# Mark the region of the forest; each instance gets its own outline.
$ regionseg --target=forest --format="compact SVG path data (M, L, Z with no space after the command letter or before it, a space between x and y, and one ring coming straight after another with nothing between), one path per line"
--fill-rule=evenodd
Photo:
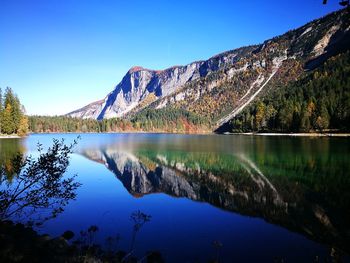
M11 88L7 87L3 96L1 88L0 90L0 126L1 134L8 135L16 134L20 136L25 136L28 132L28 119L25 114L24 108L22 106L18 97Z
M350 51L328 59L321 67L313 71L305 72L300 79L278 88L272 89L245 109L225 126L220 132L329 132L342 132L350 130ZM17 134L22 136L29 132L35 133L68 132L131 132L135 131L156 132L168 132L187 133L212 132L213 122L208 116L179 107L174 106L160 109L146 108L125 118L114 118L101 120L72 118L67 116L25 116L23 108L18 98L13 92L11 88L7 88L3 97L0 90L0 126L2 134Z
M258 100L230 121L228 131L235 132L306 132L349 131L350 126L350 51L331 58L316 70L308 73L301 79L286 86L275 90L266 96Z
M35 133L52 132L112 132L143 131L166 132L190 132L209 131L209 126L207 120L183 109L167 108L162 109L146 109L133 116L129 119L115 118L99 120L74 118L66 116L56 116L52 117L46 116L29 116L29 127L30 131Z

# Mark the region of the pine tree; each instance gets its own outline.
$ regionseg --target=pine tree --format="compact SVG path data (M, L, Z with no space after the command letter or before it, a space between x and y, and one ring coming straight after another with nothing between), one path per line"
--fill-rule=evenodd
M329 115L326 106L322 103L321 102L320 110L319 114L316 120L316 127L321 131L322 131L328 128L329 124Z
M8 126L4 129L9 129L7 128L11 127L12 131L12 133L16 133L19 127L22 116L21 106L18 98L13 92L11 88L7 87L5 93L5 100L4 104L7 109L9 104L11 108L10 116L7 116L7 118L10 118L12 123L10 126L6 124Z
M14 129L16 133L19 129L21 121L23 117L23 114L21 108L20 102L17 96L15 94L14 97L14 102L12 106L12 115L14 123Z
M266 121L265 117L266 113L266 107L264 103L262 102L258 102L255 118L255 124L257 131L263 130L266 126Z
M2 122L3 108L3 101L2 94L2 90L0 87L0 132L1 130Z
M2 121L2 133L7 134L13 134L15 130L14 129L12 114L12 106L9 104L7 104L5 109L4 109Z
M300 126L300 130L304 132L309 132L310 130L311 125L310 122L310 114L305 106L304 107L301 114Z

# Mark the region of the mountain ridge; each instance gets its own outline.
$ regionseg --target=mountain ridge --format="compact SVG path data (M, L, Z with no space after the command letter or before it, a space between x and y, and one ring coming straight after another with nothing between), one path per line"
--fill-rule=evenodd
M77 110L66 114L72 117L101 119L116 118L132 118L146 108L156 110L166 107L182 109L209 118L214 125L210 128L214 129L224 124L237 115L254 100L272 87L284 84L296 80L306 72L316 68L329 58L337 54L348 50L350 45L350 36L349 9L343 9L312 21L301 27L291 30L284 34L265 41L260 44L242 47L217 54L206 60L196 61L183 66L174 66L161 70L146 69L140 66L132 67L123 78L121 82L102 100L97 101Z
M200 60L185 65L177 66L172 66L162 70L158 70L148 69L141 66L134 66L130 68L119 84L104 99L93 102L77 110L76 110L66 114L73 117L102 119L105 117L121 117L133 108L133 100L129 101L127 95L125 95L126 101L116 97L121 92L126 93L129 91L130 87L129 83L139 82L139 78L145 81L143 88L148 90L142 90L145 92L137 96L140 102L141 101L150 93L155 92L157 97L157 95L165 95L158 89L160 83L161 81L161 85L168 80L168 75L174 74L179 80L179 74L185 78L177 82L169 84L165 83L165 89L163 89L166 95L170 95L177 88L181 86L185 83L206 75L210 71L218 69L222 58L227 55L226 60L231 58L234 60L235 56L232 57L233 52L239 52L248 47L242 47L232 50L223 52L211 57L207 60ZM121 107L117 109L117 114L109 116L104 116L106 111L108 111L107 107L119 99L120 105L128 101L128 107ZM103 101L105 104L104 109L102 105ZM100 110L100 113L95 111ZM90 109L89 106L93 106Z

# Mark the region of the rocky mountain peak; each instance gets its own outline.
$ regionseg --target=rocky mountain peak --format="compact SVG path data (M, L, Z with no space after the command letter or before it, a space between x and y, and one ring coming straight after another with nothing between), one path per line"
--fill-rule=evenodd
M147 69L140 66L133 66L133 67L129 69L128 73L130 74L141 71L153 71L148 69Z
M262 44L243 47L221 53L202 61L198 61L182 66L175 66L162 70L152 70L137 66L132 67L123 78L121 82L101 101L96 102L68 114L73 117L102 119L106 118L121 117L136 113L146 107L152 105L157 109L176 104L176 107L184 107L188 110L196 113L204 114L203 109L212 111L205 113L216 121L220 120L225 121L241 111L245 107L271 83L277 78L286 83L289 77L278 72L298 71L291 68L303 63L305 69L313 69L327 59L343 50L347 50L350 44L349 10L344 9L309 23L302 27L289 31L285 34L266 41ZM226 108L218 109L222 103ZM214 97L221 94L220 98ZM204 97L206 101L202 101Z

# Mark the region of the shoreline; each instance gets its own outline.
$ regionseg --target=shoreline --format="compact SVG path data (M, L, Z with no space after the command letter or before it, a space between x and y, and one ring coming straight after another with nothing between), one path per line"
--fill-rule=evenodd
M266 132L262 133L251 132L241 133L231 133L227 132L223 133L208 132L188 133L183 132L177 133L178 132L154 131L123 131L119 132L54 132L32 133L28 133L28 136L32 135L41 134L167 134L190 135L233 135L256 136L277 136L300 137L350 137L350 133L314 133L316 132L308 133L275 133L271 132L271 133ZM14 134L9 136L0 136L0 138L23 138Z
M32 135L45 134L170 134L189 135L222 135L212 132L188 132L190 133L182 132L178 132L158 131L128 131L108 132L80 132L76 131L78 132L38 132L31 133L33 132L28 133L28 136Z
M185 135L232 135L255 136L274 136L279 137L277 136L284 137L339 137L346 138L350 137L350 133L328 133L330 132L320 133L315 132L307 133L292 133L260 132L262 133L256 132L227 132L223 133L207 132L204 131L200 132L180 132L158 131L121 131L117 132L42 132L36 133L30 132L25 136L21 136L14 134L10 135L0 134L0 139L18 139L25 138L31 135L44 134L162 134Z
M18 139L23 138L23 137L16 135L0 135L0 139Z
M255 136L279 136L298 137L350 137L350 133L259 133L250 132L246 133L224 133L224 135L236 135Z

